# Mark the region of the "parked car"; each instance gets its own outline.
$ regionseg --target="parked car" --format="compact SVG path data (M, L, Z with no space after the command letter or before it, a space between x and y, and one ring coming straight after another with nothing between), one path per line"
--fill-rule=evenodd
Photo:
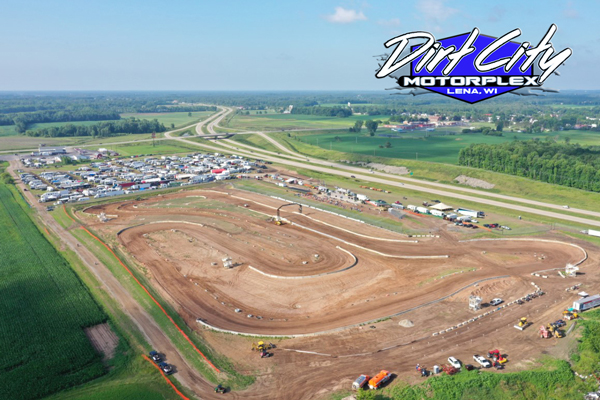
M476 354L473 356L474 361L481 365L481 366L485 368L489 368L493 366L492 365L491 362L484 357Z
M465 369L468 371L474 370L475 368L476 367L470 364L465 364Z
M461 368L461 362L454 357L452 357L452 356L448 358L448 363L453 367L459 369Z
M165 362L162 362L158 364L161 369L164 373L168 375L173 373L174 372L173 367Z
M490 303L491 306L496 306L502 303L503 301L503 300L499 298L495 298L491 300Z
M156 350L151 350L149 354L151 358L154 362L158 363L162 362L162 358L161 357Z

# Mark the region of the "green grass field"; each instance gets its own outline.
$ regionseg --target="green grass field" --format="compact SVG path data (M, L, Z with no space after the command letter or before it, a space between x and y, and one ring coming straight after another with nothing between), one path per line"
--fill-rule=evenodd
M182 127L193 123L202 120L215 113L210 111L206 111L204 112L191 112L192 116L188 116L188 112L159 113L129 113L121 114L122 118L134 117L138 119L144 119L151 120L156 119L167 127L167 129L171 129L171 124L174 124L176 128Z
M353 126L356 120L375 120L379 119L383 120L387 120L390 116L369 116L363 115L344 118L294 114L276 114L258 115L252 114L250 115L236 115L229 123L228 127L243 130L267 130L296 129L346 129Z
M155 145L150 141L139 143L106 145L106 147L117 152L122 156L143 155L159 155L197 152L199 149L195 146L189 145L173 140L162 140L158 141L155 141Z
M5 185L0 185L0 219L3 228L0 232L0 323L0 347L2 354L0 361L0 384L3 399L35 399L54 392L89 381L106 373L99 354L95 351L84 333L83 328L106 322L107 316L98 306L66 261L42 235L15 197L15 193Z
M548 137L561 141L566 137L570 137L572 143L589 144L599 144L600 134L587 131L567 131L550 133L546 135L505 132L503 137L489 136L478 133L461 134L459 128L449 128L431 132L399 133L386 129L377 130L376 136L372 137L344 132L332 132L320 134L304 133L299 132L294 134L301 140L306 143L330 150L374 156L435 162L451 164L457 164L460 149L476 143L497 144L515 140L515 136L519 140L544 139ZM391 138L377 136L381 134L400 136ZM443 132L451 132L455 135L439 136ZM384 148L387 142L391 144L392 148ZM426 137L428 133L431 137Z

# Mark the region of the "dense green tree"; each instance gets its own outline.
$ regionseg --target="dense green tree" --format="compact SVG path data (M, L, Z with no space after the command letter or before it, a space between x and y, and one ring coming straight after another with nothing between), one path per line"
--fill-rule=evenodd
M374 136L376 131L377 131L378 125L379 124L375 121L371 120L367 120L365 123L365 127L366 127L370 136Z
M532 140L528 141L513 141L495 145L483 144L473 144L459 152L459 164L504 173L520 176L542 181L591 191L600 192L600 146L584 146L559 143L549 140Z

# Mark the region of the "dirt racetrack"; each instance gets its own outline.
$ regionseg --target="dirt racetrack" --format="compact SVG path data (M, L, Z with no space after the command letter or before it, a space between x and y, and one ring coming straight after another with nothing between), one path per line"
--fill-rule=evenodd
M295 206L282 208L282 216L289 222L279 227L269 220L282 201L251 193L232 190L202 190L137 202L118 203L87 209L88 214L102 212L117 217L97 228L111 231L134 258L149 270L157 284L172 302L209 325L222 329L254 334L284 336L310 334L359 324L387 317L417 306L434 301L462 289L455 295L464 299L476 288L471 285L484 280L493 288L495 278L510 282L503 290L503 297L508 301L531 292L530 277L532 272L559 267L580 261L585 255L580 248L561 243L501 240L460 242L447 237L418 239L417 243L405 236L306 207L301 215ZM234 267L226 270L221 260L230 256ZM469 317L465 311L457 316Z

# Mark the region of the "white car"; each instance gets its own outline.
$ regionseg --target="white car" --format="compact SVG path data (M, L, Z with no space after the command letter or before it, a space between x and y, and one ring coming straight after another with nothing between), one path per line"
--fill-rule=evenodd
M453 367L457 369L460 369L461 367L461 362L454 357L449 357L448 359L448 363Z
M571 208L567 205L564 205L563 208L567 209Z
M490 303L491 306L496 306L502 303L503 301L503 300L499 298L495 298L491 300Z
M485 358L485 357L475 354L473 357L474 361L481 365L481 366L485 368L489 368L492 366L490 361Z

